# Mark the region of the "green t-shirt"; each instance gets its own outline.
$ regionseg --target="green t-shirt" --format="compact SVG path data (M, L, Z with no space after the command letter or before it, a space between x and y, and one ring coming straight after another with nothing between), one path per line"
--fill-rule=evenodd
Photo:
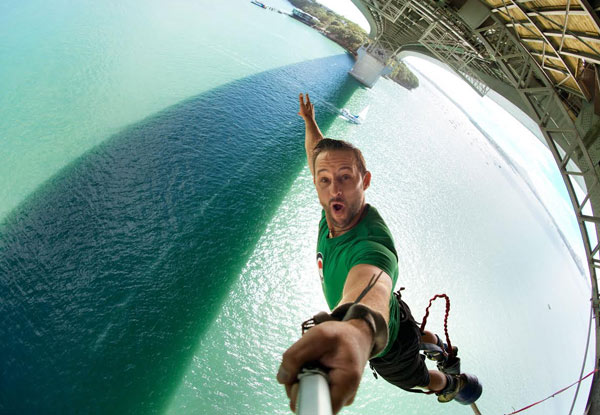
M344 286L349 270L358 264L367 264L377 266L391 277L393 282L392 287L395 286L398 276L398 260L392 236L387 226L375 208L367 204L365 214L358 224L346 233L334 238L328 238L329 230L323 210L320 222L317 249L317 262L324 294L331 311L337 306L342 298ZM398 329L398 316L399 312L398 303L390 291L390 317L388 327L388 345L378 356L384 356L396 337ZM365 286L369 282L365 280Z

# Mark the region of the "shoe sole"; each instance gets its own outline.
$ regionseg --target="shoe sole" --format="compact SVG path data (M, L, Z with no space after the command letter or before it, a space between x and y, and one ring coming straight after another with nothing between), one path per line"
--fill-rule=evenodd
M482 386L477 377L473 375L467 374L462 374L461 376L465 381L465 385L460 390L457 394L454 399L458 402L464 405L469 405L473 403L481 396L482 392Z

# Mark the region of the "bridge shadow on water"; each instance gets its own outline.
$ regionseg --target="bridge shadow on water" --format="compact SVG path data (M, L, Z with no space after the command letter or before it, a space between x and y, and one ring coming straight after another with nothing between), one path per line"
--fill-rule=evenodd
M70 164L35 192L0 225L0 413L160 413L180 380L198 341L215 316L225 296L290 185L305 163L303 123L297 115L297 92L308 91L329 104L317 107L320 125L327 128L337 115L324 107L342 107L359 86L347 73L353 63L347 55L339 55L284 67L239 80L191 98L137 124L131 126Z

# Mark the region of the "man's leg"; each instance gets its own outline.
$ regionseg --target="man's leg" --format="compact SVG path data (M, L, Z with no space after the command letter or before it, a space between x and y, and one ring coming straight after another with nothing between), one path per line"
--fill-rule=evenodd
M434 345L434 347L428 346L422 347L425 354L429 359L437 362L438 370L446 374L456 375L460 373L460 358L457 357L458 348L454 346L452 347L453 351L450 356L450 352L448 349L448 345L443 342L440 337L433 333L425 330L421 335L421 343L427 345Z
M439 371L433 370L429 370L429 384L425 387L429 390L435 392L441 392L447 386L448 382L448 376Z
M389 351L383 358L376 358L371 360L372 367L385 379L390 383L409 391L416 389L427 389L436 393L439 402L448 402L457 398L461 404L473 403L481 394L482 389L476 377L468 374L461 374L459 364L460 360L456 355L457 349L453 346L454 351L452 359L447 359L447 347L437 335L428 331L421 331L419 326L414 319L407 304L397 295L399 305L403 315L401 319L397 337ZM435 345L441 355L443 352L442 360L438 360L438 370L428 370L424 363L425 357L419 353L423 344Z
M438 340L438 339L437 335L429 331L425 330L422 335L421 337L421 341L424 343L437 344Z
M428 355L428 357L436 361L439 371L429 370L429 376L430 380L427 389L436 393L439 402L450 402L456 398L461 404L468 404L476 401L482 393L482 388L476 376L460 373L460 360L456 355L458 349L453 345L454 352L452 357L447 355L448 347L437 335L431 332L426 331L422 333L421 342L434 345L443 351L443 357L438 353L433 353L433 357Z

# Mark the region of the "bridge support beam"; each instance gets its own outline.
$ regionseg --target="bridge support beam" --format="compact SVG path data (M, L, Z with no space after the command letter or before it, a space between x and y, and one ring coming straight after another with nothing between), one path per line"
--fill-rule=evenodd
M381 76L391 73L391 68L388 67L383 59L387 57L382 53L380 54L384 56L378 56L378 50L374 51L369 51L362 46L357 52L358 57L353 67L349 73L361 83L369 88L371 88Z

